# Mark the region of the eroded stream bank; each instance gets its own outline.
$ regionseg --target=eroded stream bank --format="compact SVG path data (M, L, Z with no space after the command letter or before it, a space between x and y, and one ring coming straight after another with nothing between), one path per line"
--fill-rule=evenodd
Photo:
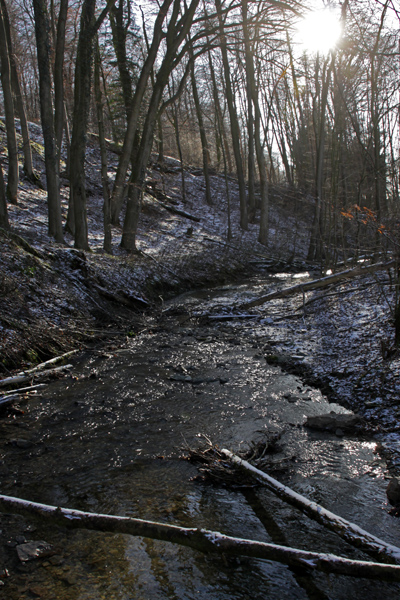
M233 535L358 558L367 558L263 489L244 491L206 485L196 480L197 467L181 459L182 447L203 443L199 434L207 435L213 442L237 451L266 435L280 434L279 446L271 456L270 470L281 480L309 498L393 544L399 544L400 522L387 514L385 464L375 453L375 441L312 431L303 427L306 416L344 409L328 403L318 389L304 386L299 378L265 362L269 322L257 323L250 318L209 318L204 315L226 315L227 308L248 291L246 286L236 286L184 296L164 306L162 315L147 322L145 331L127 341L126 346L88 355L74 369L73 376L50 384L39 397L22 406L25 414L2 420L2 493L50 504L91 511L131 516L221 531ZM253 560L228 561L159 542L80 531L61 531L3 516L4 560L10 574L0 591L9 600L37 597L66 599L207 599L290 598L373 599L385 594L387 598L398 598L400 586L347 578L294 572L276 563ZM17 560L17 548L26 540L44 540L53 546L49 556L23 563Z

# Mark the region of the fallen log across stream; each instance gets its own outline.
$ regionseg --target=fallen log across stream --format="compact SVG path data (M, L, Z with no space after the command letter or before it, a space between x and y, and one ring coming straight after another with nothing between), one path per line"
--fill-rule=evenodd
M243 303L239 308L243 309L247 309L261 305L274 299L282 298L328 286L332 284L339 283L344 280L354 278L361 275L381 270L387 269L395 265L397 261L393 260L385 263L377 263L364 266L360 266L333 274L319 279L299 284L267 294L248 302Z
M305 514L337 534L348 543L375 558L387 562L400 564L400 548L387 543L354 524L331 512L314 502L309 500L278 481L259 469L225 449L219 451L228 458L234 464L259 481L280 498L286 502L299 509Z
M45 378L53 374L56 374L65 370L72 368L71 364L55 367L48 369L46 367L50 366L62 361L79 352L78 350L73 350L42 363L30 369L19 372L17 375L5 378L0 380L0 387L6 387L31 381Z
M0 494L0 511L29 516L71 529L85 529L103 532L125 534L175 543L206 553L218 553L227 556L245 556L279 562L290 567L335 574L396 582L400 582L400 566L347 559L331 554L311 552L273 544L233 537L201 528L186 528L128 517L92 513L46 505Z

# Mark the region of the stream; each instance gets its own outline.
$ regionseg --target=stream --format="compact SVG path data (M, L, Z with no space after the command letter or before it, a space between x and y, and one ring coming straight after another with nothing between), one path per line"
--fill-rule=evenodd
M161 312L145 321L143 331L117 346L82 356L70 376L50 383L38 396L21 403L22 415L0 421L2 434L0 472L2 493L57 506L147 519L191 527L202 527L231 535L365 560L369 558L283 502L266 489L235 489L199 482L197 466L181 458L186 449L205 446L205 436L218 446L240 452L269 435L280 434L278 449L270 457L271 474L300 493L392 544L400 545L400 520L387 515L385 464L375 452L375 441L309 430L303 427L306 416L346 410L328 402L319 390L303 384L300 379L266 363L263 348L268 342L267 327L249 318L230 318L230 305L251 297L257 284L253 282L190 293L163 304ZM276 562L204 555L187 548L152 540L78 530L68 531L28 522L22 536L28 540L45 540L54 547L53 556L20 564L0 589L0 597L9 600L38 598L65 600L183 600L368 599L400 597L400 585L339 576L294 571ZM9 552L15 552L16 543L10 539Z

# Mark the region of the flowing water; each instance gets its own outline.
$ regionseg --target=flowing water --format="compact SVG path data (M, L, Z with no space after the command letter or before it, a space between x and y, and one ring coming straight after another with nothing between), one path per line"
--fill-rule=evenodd
M389 542L400 545L400 522L387 514L385 465L374 452L375 442L310 431L303 427L306 415L345 410L329 403L318 390L303 385L299 379L267 364L261 350L268 340L260 325L249 319L227 319L228 306L250 293L245 285L186 295L164 306L162 315L147 322L144 330L121 347L85 356L73 370L73 377L50 383L40 397L26 403L24 416L2 421L2 493L50 504L89 511L136 517L185 526L202 527L231 535L357 558L368 558L263 489L241 491L209 485L196 480L196 466L181 458L183 447L200 447L206 435L212 442L237 452L267 435L281 433L280 448L271 458L271 468L279 478L300 493ZM177 545L127 536L64 530L31 525L25 535L28 540L44 539L55 546L56 556L24 565L0 590L0 596L11 600L38 597L49 599L169 600L322 599L353 599L399 598L400 587L361 579L295 572L278 563L251 559L230 560L223 556L208 556ZM218 318L206 319L203 314L211 312Z

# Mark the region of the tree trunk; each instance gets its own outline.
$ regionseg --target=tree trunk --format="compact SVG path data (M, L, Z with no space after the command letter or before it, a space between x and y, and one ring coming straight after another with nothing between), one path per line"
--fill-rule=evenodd
M178 48L187 35L193 20L194 14L200 0L193 0L177 23L180 10L180 0L175 0L173 10L166 35L167 50L157 75L143 129L139 150L132 171L129 183L128 200L121 241L121 247L130 252L136 250L136 235L141 206L142 187L145 179L146 169L150 156L153 142L154 132L157 121L157 116L163 92L167 83L171 70L177 65L176 56Z
M29 180L35 183L39 180L38 179L33 170L30 140L27 121L20 83L15 59L12 48L11 32L7 7L5 0L0 0L0 2L3 14L3 20L5 28L7 43L9 50L10 67L11 71L11 81L14 94L17 112L20 120L21 132L23 142L24 164L24 171Z
M17 200L19 177L18 150L15 126L15 119L13 98L12 94L10 60L9 55L10 49L8 48L6 32L6 18L5 18L2 4L0 4L0 51L1 73L1 81L3 92L3 97L5 116L8 154L8 174L6 195L10 203L17 204Z
M104 235L104 251L111 254L112 250L111 220L110 201L110 194L108 182L107 152L105 139L103 115L103 106L100 82L100 64L101 62L100 51L97 38L96 49L95 72L94 84L95 82L95 93L98 125L99 141L101 156L101 174L103 190Z
M316 161L315 184L315 209L307 260L311 261L321 259L323 252L322 246L324 222L323 221L323 186L324 170L325 148L326 122L325 122L328 94L332 71L336 54L333 51L329 66L327 66L327 61L324 63L322 89L320 95L320 102L316 135ZM319 62L317 56L317 63L315 75L316 81L318 77L318 68Z
M223 161L227 163L226 165L229 174L233 173L232 162L229 146L225 128L224 120L222 112L219 98L214 66L213 64L210 50L208 50L208 60L210 71L212 86L214 105L218 125L217 140L216 145L218 149L218 136L221 140L220 145L225 157ZM209 41L207 37L207 43L209 46Z
M86 529L95 531L124 534L159 540L185 546L211 555L220 554L227 556L245 556L283 563L302 572L306 569L356 577L392 581L400 581L400 567L396 564L385 564L347 559L330 554L311 552L279 545L228 536L215 531L203 529L182 527L127 517L93 513L42 504L0 494L0 510L13 514L20 514L26 517L30 516L66 529ZM395 558L399 559L398 552Z
M150 157L157 114L163 91L168 79L170 65L165 64L160 69L154 88L144 126L137 159L133 165L131 175L128 186L128 191L127 208L123 228L123 232L121 240L121 247L130 252L136 251L136 234L141 208L142 185L144 181L147 164Z
M88 241L85 172L86 137L90 103L91 77L94 39L94 24L96 0L84 0L82 7L81 19L76 62L73 123L71 146L70 179L70 198L73 204L75 231L75 247L84 250L89 250Z
M173 0L165 0L159 10L154 26L152 42L138 80L133 98L122 150L113 187L111 203L112 221L114 224L118 224L123 197L125 180L131 158L132 150L135 139L139 116L143 98L146 90L148 80L156 58L160 44L164 36L162 26L169 8Z
M186 196L185 177L183 157L181 141L180 136L179 117L179 113L178 109L177 102L173 102L171 109L172 117L172 123L175 134L175 139L180 163L181 181L181 195L183 203L186 203Z
M261 197L260 222L258 242L266 246L268 245L269 229L269 194L267 168L264 153L263 145L261 141L261 115L259 101L258 87L256 81L253 57L249 45L251 40L247 39L246 62L246 72L248 91L248 102L253 104L255 116L254 123L254 137L257 161L260 179ZM243 4L247 4L247 0L242 0ZM246 34L248 39L248 30Z
M129 119L132 97L132 83L130 71L128 70L126 46L127 30L124 26L124 0L119 0L118 6L114 5L110 11L110 21L112 33L113 45L117 61L118 70L122 88L122 92L127 119Z
M0 161L0 227L7 230L10 228L9 224L7 208L6 191L4 182L2 166Z
M246 78L247 115L248 147L248 209L249 213L248 216L250 223L254 222L255 216L255 167L254 144L255 133L254 130L253 99L254 95L252 90L251 71L254 71L252 51L250 44L248 25L248 0L242 0L241 7L243 22L243 31L245 50Z
M190 70L192 89L197 119L198 120L201 144L202 148L203 170L205 181L205 199L208 206L213 204L212 200L210 183L209 166L210 159L208 146L203 117L197 86L195 74L195 65L193 55L193 49L191 44L189 52L190 52L191 66Z
M302 512L328 529L334 532L351 545L365 552L371 556L387 562L400 564L400 548L387 543L359 527L310 500L292 490L264 472L258 469L246 461L241 459L228 450L221 449L221 453L228 457L235 465L257 480L262 482L266 487L280 498L291 505L301 510Z
M56 31L55 48L54 73L54 86L55 124L55 130L58 158L58 163L60 164L62 141L62 137L66 116L64 97L64 60L65 38L66 23L68 10L68 0L60 0L60 5Z
M49 35L49 18L45 0L33 0L35 20L35 27L39 73L40 101L41 118L45 150L45 161L47 188L49 223L49 235L55 238L57 242L63 243L63 238L59 181L59 171L55 136L52 97L52 84L51 80L49 50L50 46Z
M226 97L230 119L231 126L232 142L236 166L239 190L240 214L240 225L242 229L248 230L248 220L245 182L240 147L240 130L235 106L230 74L230 70L227 49L227 45L223 22L221 0L215 2L218 18L220 34L220 46L222 57L225 79L226 93Z

